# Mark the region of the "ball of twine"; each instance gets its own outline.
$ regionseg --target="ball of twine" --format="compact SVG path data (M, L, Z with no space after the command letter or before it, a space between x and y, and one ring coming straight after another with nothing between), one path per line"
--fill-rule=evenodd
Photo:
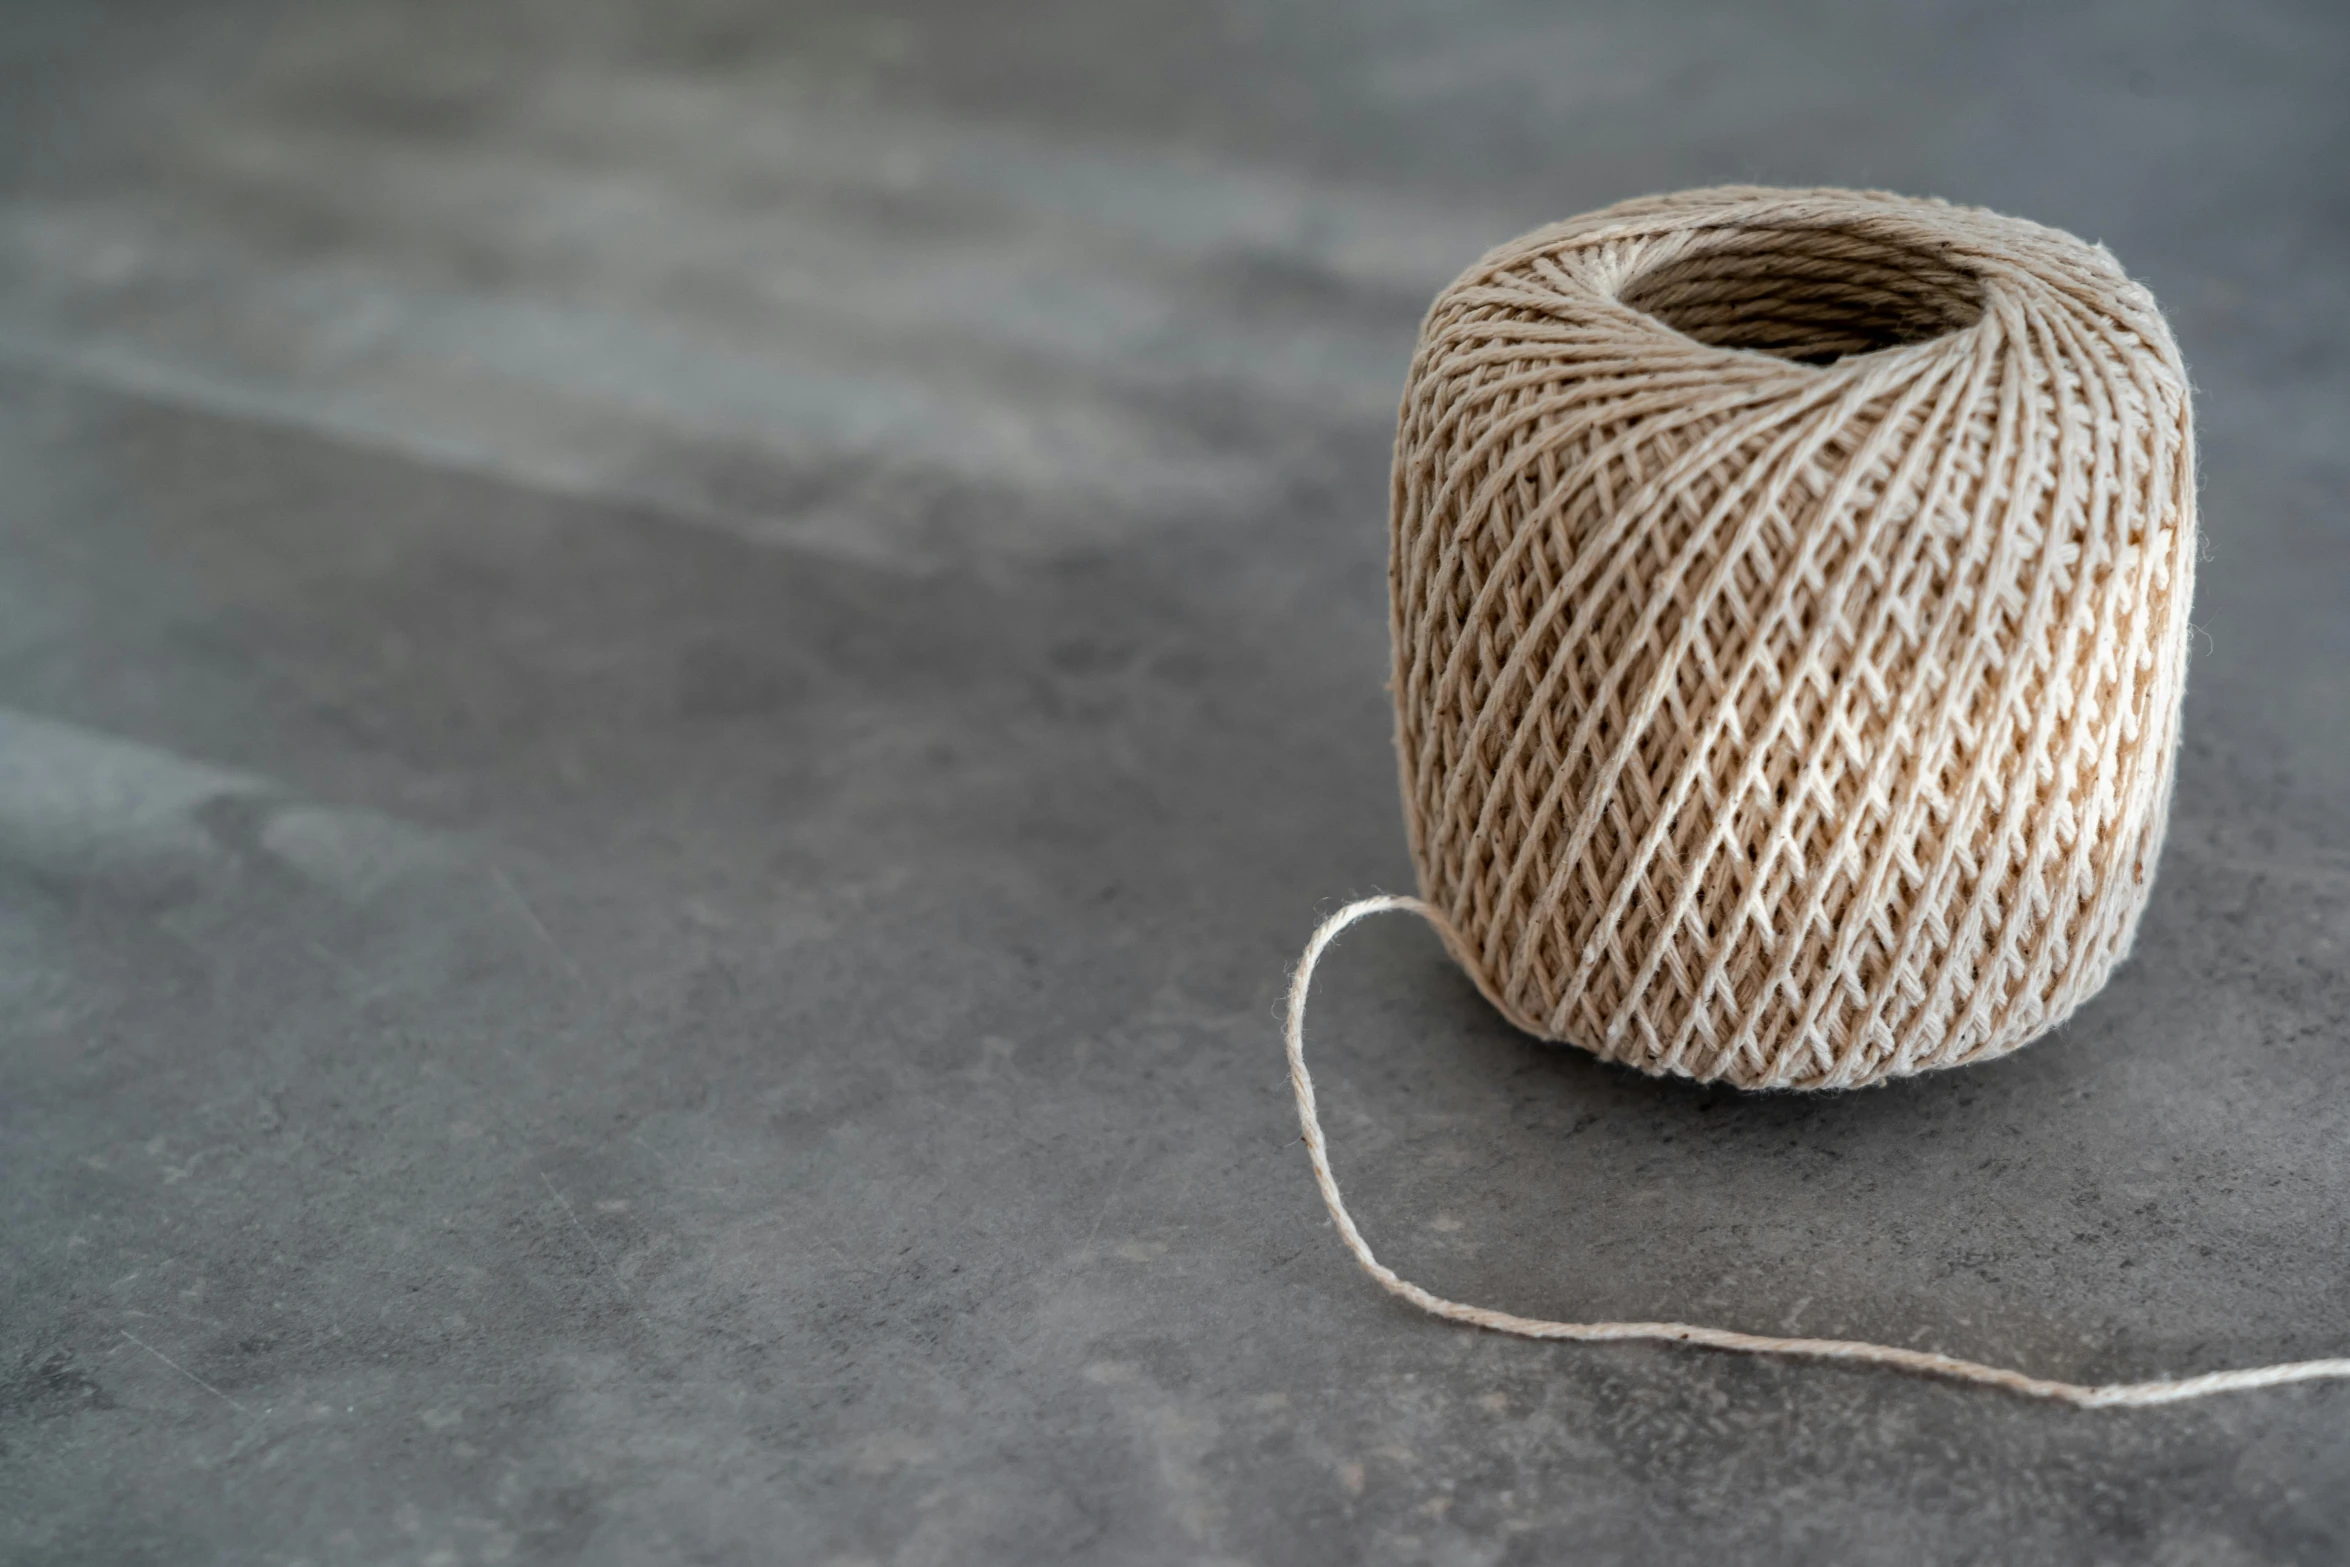
M1456 958L1514 1024L1642 1069L1752 1087L1842 1088L2005 1053L2064 1019L2125 956L2145 900L2168 809L2195 545L2189 387L2174 340L2151 298L2103 249L2018 218L1878 193L1723 188L1630 202L1529 234L1490 253L1439 296L1427 318L1402 403L1394 469L1391 577L1399 760L1412 855Z
M2086 1385L1904 1346L1671 1322L1536 1319L1440 1297L1381 1264L1342 1201L1304 1052L1306 1008L1317 962L1349 924L1389 910L1426 917L1487 996L1520 1027L1647 1070L1762 1087L1844 1087L2002 1053L2064 1018L2127 953L2164 829L2182 693L2195 529L2189 395L2178 352L2153 302L2102 249L2020 219L1876 193L1733 188L1633 201L1532 234L1490 253L1436 300L1403 399L1396 459L1391 570L1400 771L1423 898L1385 895L1349 903L1316 929L1291 980L1284 1036L1303 1144L1341 1240L1383 1289L1438 1317L1532 1339L1650 1341L1900 1368L2087 1408L2141 1407L2350 1375L2350 1356Z

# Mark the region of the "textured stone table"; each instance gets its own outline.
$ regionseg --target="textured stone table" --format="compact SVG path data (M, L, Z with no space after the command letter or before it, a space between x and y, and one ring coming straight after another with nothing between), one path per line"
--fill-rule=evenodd
M1540 1346L1450 1329L1383 1297L1340 1252L1306 1179L1274 1038L1282 975L1318 911L1407 879L1383 696L1386 441L1419 310L1459 265L1517 229L1644 189L1736 179L1877 184L2000 206L2108 241L2168 305L2201 388L2207 556L2175 828L2136 960L2067 1031L2006 1062L1843 1099L1753 1099L1646 1081L1511 1034L1407 921L1352 933L1330 965L1316 1033L1340 1169L1373 1240L1432 1288L1534 1314L1651 1315L1896 1340L2088 1379L2331 1353L2350 1343L2350 613L2350 36L2339 8L1353 5L398 4L105 6L28 0L0 14L0 1557L12 1563L763 1563L2334 1562L2350 1552L2350 1388L2317 1385L2146 1414L2081 1414L1897 1376L1652 1349Z

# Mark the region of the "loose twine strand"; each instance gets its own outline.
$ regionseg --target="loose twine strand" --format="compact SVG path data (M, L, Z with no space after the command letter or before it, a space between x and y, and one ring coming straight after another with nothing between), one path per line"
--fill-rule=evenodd
M1340 1235L1361 1266L1387 1291L1438 1317L1525 1338L1587 1342L1650 1341L1695 1345L1737 1352L1881 1365L2087 1408L2150 1406L2303 1381L2350 1378L2350 1358L2331 1358L2219 1371L2182 1379L2091 1385L2034 1377L2018 1371L1932 1352L1851 1340L1775 1337L1676 1322L1568 1322L1529 1318L1445 1299L1403 1278L1377 1259L1344 1205L1331 1165L1312 1082L1304 1060L1304 1020L1311 980L1319 959L1341 931L1371 914L1402 910L1424 917L1456 953L1463 943L1444 913L1414 896L1380 895L1350 903L1322 923L1307 944L1290 988L1286 1022L1286 1048L1301 1127L1320 1192Z

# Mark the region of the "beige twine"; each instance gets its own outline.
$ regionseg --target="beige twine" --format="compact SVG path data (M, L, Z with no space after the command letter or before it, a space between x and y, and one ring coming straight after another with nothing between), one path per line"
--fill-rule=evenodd
M2068 1383L1935 1353L1858 1341L1774 1337L1675 1322L1568 1322L1533 1319L1447 1300L1403 1278L1377 1260L1344 1205L1329 1160L1314 1090L1303 1056L1304 1013L1313 971L1325 949L1341 930L1364 916L1389 910L1408 910L1425 917L1457 952L1459 939L1441 912L1420 899L1390 895L1350 903L1318 927L1305 950L1290 990L1286 1026L1287 1053L1303 1136L1323 1199L1344 1241L1362 1267L1388 1291L1438 1317L1527 1338L1592 1342L1639 1340L1684 1343L1732 1351L1878 1364L1980 1384L2087 1408L2154 1405L2307 1380L2350 1378L2350 1358L2332 1358L2215 1372L2184 1379L2098 1385Z
M1302 1014L1313 964L1336 931L1367 912L1407 907L1426 916L1483 993L1519 1028L1651 1072L1755 1088L1841 1088L1997 1056L2055 1026L2101 986L2131 945L2165 827L2183 686L2195 540L2189 384L2155 302L2102 248L2016 218L1874 192L1722 188L1629 202L1532 233L1492 251L1438 297L1425 323L1399 414L1390 564L1400 776L1422 899L1378 898L1348 906L1316 932L1291 991L1288 1046L1302 1123L1325 1200L1355 1256L1385 1287L1437 1315L1538 1338L1657 1339L1897 1365L2086 1405L2154 1403L2350 1372L2336 1359L2154 1383L2088 1388L1891 1346L1769 1338L1678 1324L1541 1322L1442 1301L1379 1265L1339 1203L1302 1058Z
M1755 1087L1843 1087L2004 1053L2055 1024L2101 985L2133 936L2165 818L2183 677L2194 536L2187 379L2154 301L2100 249L2014 218L1876 194L1740 190L1632 202L1533 234L1490 253L1435 301L1408 379L1397 442L1391 570L1399 753L1409 835L1423 893L1464 938L1456 956L1513 1023L1645 1070Z

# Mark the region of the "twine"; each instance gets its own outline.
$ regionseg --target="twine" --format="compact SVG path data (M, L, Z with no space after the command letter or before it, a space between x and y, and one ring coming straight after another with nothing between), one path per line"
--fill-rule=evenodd
M2155 301L2102 248L2012 217L1872 192L1722 188L1628 202L1527 235L1488 254L1437 298L1424 325L1398 417L1390 564L1398 765L1421 896L1351 903L1317 929L1294 976L1285 1037L1301 1124L1321 1194L1349 1250L1383 1288L1442 1318L1536 1339L1651 1340L1898 1367L2086 1407L2150 1405L2350 1373L2350 1359L2315 1360L2140 1383L2083 1386L1895 1345L1757 1335L1672 1322L1553 1322L1443 1300L1379 1263L1341 1203L1303 1056L1304 1005L1319 955L1356 918L1394 908L1422 914L1487 998L1521 1029L1646 1071L1754 1088L1843 1088L1996 1056L2062 1022L2128 953L2164 834L2178 734L2195 541L2189 383Z
M1444 1299L1405 1279L1377 1259L1345 1207L1329 1159L1313 1085L1304 1060L1304 1016L1312 975L1321 955L1341 930L1369 914L1404 909L1424 916L1456 951L1460 939L1439 910L1417 898L1387 895L1350 903L1317 927L1298 966L1289 995L1285 1035L1291 1078L1303 1136L1323 1200L1347 1247L1365 1270L1386 1290L1436 1317L1531 1339L1591 1342L1653 1341L1694 1345L1742 1353L1786 1356L1888 1366L2087 1408L2150 1406L2309 1380L2350 1378L2350 1358L2331 1358L2219 1371L2181 1379L2095 1385L2064 1382L1937 1353L1861 1341L1776 1337L1670 1321L1565 1322L1530 1318Z
M1391 577L1400 771L1419 886L1461 937L1455 956L1517 1026L1642 1069L1749 1087L1841 1087L2002 1054L2055 1025L2101 985L2133 937L2163 833L2183 688L2194 529L2189 394L2176 346L2152 300L2102 249L2014 218L1878 193L1722 189L1633 202L1528 235L1487 255L1434 302L1403 397L1394 471Z

